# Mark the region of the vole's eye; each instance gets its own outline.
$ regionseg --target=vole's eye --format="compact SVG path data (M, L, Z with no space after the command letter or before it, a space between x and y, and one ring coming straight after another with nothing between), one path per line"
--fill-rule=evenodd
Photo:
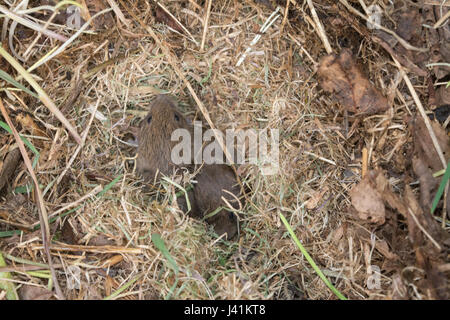
M150 125L152 118L151 114L150 116L148 116L147 121L148 125L149 123Z
M180 117L176 114L174 114L174 117L177 122L181 121L180 120Z

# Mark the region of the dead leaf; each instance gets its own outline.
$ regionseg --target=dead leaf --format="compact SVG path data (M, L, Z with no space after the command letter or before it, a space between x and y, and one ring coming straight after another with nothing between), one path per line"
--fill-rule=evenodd
M163 9L158 5L157 4L155 12L156 20L156 21L160 23L164 23L165 24L171 28L183 34L183 30L179 24Z
M359 184L355 185L349 193L351 198L352 206L357 210L359 218L371 222L378 224L383 224L385 221L385 208L381 194L377 191L375 187L371 182L369 176L367 176L361 180Z
M87 7L89 11L87 14L85 10L82 10L82 14L84 14L84 18L82 23L86 23L84 20L91 17L101 11L109 7L105 3L103 0L85 0L86 6L82 7ZM95 29L108 28L112 28L115 24L115 20L113 15L110 11L106 13L101 15L92 21L91 26L94 25Z
M420 203L423 208L426 208L427 212L431 207L432 197L431 195L435 190L437 186L437 181L432 175L431 171L421 158L414 156L412 162L413 166L413 170L416 175L419 179L420 187Z
M112 292L112 289L116 287L115 281L114 280L111 276L107 275L106 274L105 284L104 282L105 292L106 296L110 296Z
M439 223L431 216L430 211L422 209L417 200L410 186L406 184L405 188L404 201L416 218L414 219L409 212L407 218L409 238L412 243L414 248L425 247L427 248L427 254L435 253L436 247L429 238L430 236L441 248L445 248L445 244L447 244L450 238L450 234L441 228ZM424 234L419 225L425 230L428 235ZM415 221L417 218L418 223Z
M21 113L17 115L16 120L18 122L22 125L22 127L26 129L27 131L33 135L38 136L45 137L47 136L45 132L41 129L39 127L32 118L29 114L28 114Z
M329 188L327 186L321 190L314 191L312 195L305 203L306 208L310 210L311 210L317 207L318 203L322 200L323 196L327 191L328 193Z
M78 238L69 221L70 220L66 220L63 224L61 231L61 236L62 236L61 240L66 243L69 244L77 244L78 242Z
M322 58L318 71L320 86L327 92L333 92L338 101L349 111L359 114L372 114L385 111L389 107L387 99L376 89L362 73L355 63L350 50L344 49L339 56L332 54Z
M0 191L10 182L17 167L21 162L21 154L19 148L16 148L10 151L9 151L1 167L0 172Z
M391 251L386 241L384 240L378 240L375 245L376 249L388 259L391 260L397 260L399 259L398 255L397 255Z
M422 24L422 18L419 14L418 9L417 11L415 7L411 7L400 13L399 17L395 20L399 22L398 23L396 33L405 40L409 41L413 38L417 38L420 36Z
M445 105L450 105L450 85L448 88L447 85L441 85L436 91L436 105L440 106Z
M108 268L122 261L123 260L123 256L121 255L114 255L114 256L110 258L103 262L102 267L103 268Z
M24 284L19 290L19 294L22 300L49 300L53 295L52 291L49 291L48 289L40 287Z
M413 129L414 135L414 145L415 153L425 164L431 168L433 172L440 171L443 167L435 148L428 131L422 118L418 118L415 122ZM440 145L445 158L448 159L450 154L450 139L446 132L438 122L434 121L430 121L433 130Z

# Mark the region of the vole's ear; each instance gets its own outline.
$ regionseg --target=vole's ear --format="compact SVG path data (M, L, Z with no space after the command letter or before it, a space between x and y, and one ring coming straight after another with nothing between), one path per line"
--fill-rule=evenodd
M138 126L140 128L144 127L143 126L151 124L152 120L152 114L149 112L145 117L140 120L139 119Z

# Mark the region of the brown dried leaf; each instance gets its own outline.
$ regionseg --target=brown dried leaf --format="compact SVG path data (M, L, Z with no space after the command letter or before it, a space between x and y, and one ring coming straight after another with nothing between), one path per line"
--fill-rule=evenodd
M353 207L357 210L359 218L371 222L379 224L383 224L385 221L385 207L381 195L371 181L370 177L367 175L360 183L353 187L349 194L350 194L351 200Z
M114 255L114 256L110 258L103 262L102 267L104 268L108 268L114 265L115 265L120 262L123 261L123 256L121 255Z
M405 189L404 200L405 202L413 213L419 223L427 233L430 236L443 248L449 243L450 234L443 230L440 225L432 216L429 210L423 210L416 199L410 186L406 184ZM423 232L419 227L416 222L410 214L407 214L407 220L409 237L415 249L424 246L428 247L427 255L431 255L436 249L435 245L431 242L429 238L425 236Z
M436 105L440 106L445 105L450 105L450 86L448 87L445 85L441 86L436 90Z
M86 5L84 6L82 12L83 16L83 20L87 21L87 20L97 13L109 7L103 0L85 0ZM94 29L99 29L104 27L109 28L115 26L115 21L112 12L108 12L99 16L90 23L96 28ZM88 8L88 12L84 9L87 7Z
M160 23L163 23L167 25L171 28L183 34L183 30L177 21L176 21L158 5L156 7L156 21Z
M10 181L17 167L21 162L20 163L21 157L20 151L17 147L9 152L8 153L1 167L0 172L0 192L6 184Z
M22 300L48 300L53 296L52 292L45 288L29 285L23 285L19 290L19 294Z
M61 231L62 241L68 244L77 244L78 242L78 238L71 225L69 221L70 220L66 220L63 225Z
M391 251L386 241L384 240L378 240L376 243L376 249L388 259L391 260L395 260L399 259L398 255L397 255Z
M45 132L39 128L39 127L31 117L29 114L27 114L21 113L17 115L16 119L22 126L24 128L33 135L38 136L45 137L47 136Z
M431 171L421 158L414 156L412 162L413 166L413 170L416 175L419 179L420 185L420 202L421 206L427 210L431 207L432 197L431 195L434 191L437 186L437 181L432 175Z
M113 278L111 276L107 275L106 274L105 284L104 282L105 292L106 296L110 296L112 292L113 288L115 288L115 282Z
M306 201L305 205L307 209L311 210L317 207L318 204L322 199L324 195L329 189L327 186L321 190L316 190L318 191L313 192L312 196Z
M344 49L339 56L332 54L322 58L318 71L320 85L326 92L333 92L338 101L349 111L359 114L372 114L385 111L389 107L387 99L376 89L362 73L354 61L350 50Z
M417 38L420 36L422 24L422 18L419 14L418 10L414 7L410 7L410 8L400 14L397 20L398 22L396 33L405 40L409 41L413 38Z
M441 170L443 167L430 136L429 131L428 131L422 118L418 118L415 123L414 129L414 142L415 154L429 167L435 172ZM431 125L441 148L445 158L448 159L450 154L450 139L445 131L440 124L435 121L431 121Z

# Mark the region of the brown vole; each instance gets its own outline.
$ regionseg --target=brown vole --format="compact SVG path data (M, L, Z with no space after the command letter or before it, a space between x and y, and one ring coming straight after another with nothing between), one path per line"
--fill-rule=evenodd
M138 173L142 175L146 181L152 181L159 170L158 179L161 174L169 176L173 174L175 170L183 166L187 168L190 172L194 172L195 165L175 165L171 158L172 148L179 142L171 141L172 132L177 129L187 129L193 138L193 127L179 111L175 99L166 95L158 95L151 105L148 115L143 119L138 137L138 155L136 164ZM237 209L239 205L235 198L240 198L240 190L234 172L228 165L208 165L204 164L194 179L198 182L193 185L193 190L187 191L191 205L190 215L196 217L205 217L217 211L213 216L206 217L206 221L212 224L217 234L227 233L228 240L236 235L238 228L237 219L235 214L224 208L228 208L227 204L222 200L223 196L233 208ZM178 205L186 212L186 203L185 196L178 197ZM229 193L236 195L232 197ZM191 153L193 158L193 149Z
M208 216L213 213L221 207L220 210L210 217L206 218L207 222L213 225L217 234L220 235L226 232L229 239L233 238L236 234L238 230L238 226L237 219L234 213L230 210L228 205L222 200L222 196L234 209L239 209L239 203L240 189L237 183L234 171L227 165L212 164L210 165L204 165L196 176L197 183L194 188L194 194L197 206L202 215Z
M192 130L192 127L177 109L177 103L173 97L166 95L158 95L152 103L148 113L141 123L140 130L138 137L138 156L136 162L137 171L147 180L153 181L158 170L160 174L170 176L179 167L172 162L171 157L171 150L177 143L171 141L171 136L173 131L180 128Z

